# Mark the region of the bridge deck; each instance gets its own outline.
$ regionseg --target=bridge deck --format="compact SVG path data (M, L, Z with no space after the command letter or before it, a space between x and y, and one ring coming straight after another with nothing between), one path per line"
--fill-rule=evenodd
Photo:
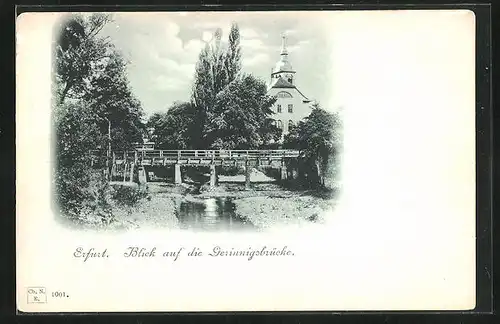
M132 151L114 151L112 154L113 163L118 164L129 163L133 162L140 165L156 165L179 164L224 164L225 162L264 161L273 162L296 158L300 157L300 151L296 150L141 150L134 150ZM94 158L103 157L103 152L95 151L90 152Z

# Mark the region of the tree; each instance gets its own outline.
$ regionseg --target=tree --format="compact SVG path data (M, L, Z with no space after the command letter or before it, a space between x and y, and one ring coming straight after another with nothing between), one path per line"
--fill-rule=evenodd
M91 168L90 151L98 149L104 151L108 145L108 119L111 123L114 149L129 147L132 141L142 139L142 108L139 101L133 96L126 74L126 62L107 38L101 36L100 32L111 19L107 14L73 14L63 22L55 43L54 113L54 121L56 133L55 155L56 159L55 184L59 206L64 215L79 216L86 211L92 214L99 214L103 220L109 220L111 216L109 201L109 184L103 173Z
M241 75L241 56L240 35L238 25L233 22L228 39L228 45L225 49L221 42L222 34L220 29L215 30L213 39L200 53L196 68L192 94L192 101L196 116L195 120L197 136L193 138L194 142L198 139L196 147L233 149L240 148L255 148L268 145L279 140L281 132L274 124L270 116L272 112L271 107L275 99L266 95L267 91L265 83L250 75Z
M152 115L149 120L147 126L154 128L153 135L156 145L160 149L190 149L195 148L192 143L196 143L196 132L195 132L197 125L196 121L197 113L193 104L188 102L177 102L170 107L166 113L157 113Z
M341 146L341 123L338 114L334 113L330 113L321 108L319 104L315 104L309 116L299 122L297 126L293 127L285 137L283 147L290 148L300 149L306 165L313 165L318 177L320 185L324 185L325 181L326 170L335 166L337 154Z
M55 58L56 91L59 103L63 103L66 98L70 97L78 99L87 91L86 87L88 83L92 79L99 75L99 70L102 70L113 46L106 37L99 37L99 33L111 19L108 14L97 13L89 16L85 16L81 14L73 14L67 19L63 20L60 26L60 32L57 36L55 44Z
M216 29L212 41L206 45L200 53L196 67L192 95L192 101L197 111L197 124L198 142L196 146L201 147L207 147L209 140L207 137L208 132L207 127L209 121L217 117L214 110L217 95L229 84L237 78L241 69L241 54L239 30L237 25L233 23L229 37L227 49L224 47L222 41L222 31L220 28Z
M94 117L89 106L81 103L68 103L57 109L55 115L55 137L56 159L55 186L59 210L66 216L77 217L84 209L99 213L103 219L109 217L109 205L106 200L106 184L102 174L96 174L91 168L89 151L98 148L104 139L99 128L99 124Z
M127 63L118 51L114 51L109 57L107 63L100 76L92 80L88 86L89 91L84 95L83 99L91 105L95 114L108 118L111 123L112 145L113 149L123 150L131 148L132 143L142 141L143 134L145 133L145 126L142 122L143 112L141 104L137 98L133 95L127 76L126 67ZM104 127L102 132L107 132L107 123L103 123Z
M197 120L196 137L197 146L201 147L205 147L204 138L204 127L208 112L215 100L215 95L212 86L212 63L210 59L210 48L208 44L202 50L199 55L198 61L196 65L194 81L192 93L192 100L197 112Z
M210 45L211 63L211 72L212 92L215 94L219 93L229 82L225 67L226 58L227 54L223 47L222 38L222 30L219 28L217 28L214 34L214 39Z
M281 135L281 131L273 125L271 117L273 113L271 107L274 103L276 98L266 95L267 91L265 83L251 75L245 75L240 78L235 79L217 95L211 119L207 120L206 133L207 142L209 147L219 149L248 149L257 148L270 142L278 140Z
M241 70L241 55L240 38L240 34L238 26L236 23L233 23L229 35L227 52L225 58L225 64L227 79L228 83L233 82L239 74Z
M100 36L100 31L112 20L108 14L97 13L92 15L74 14L62 21L61 30L56 40L55 48L56 86L56 99L62 108L66 99L79 100L91 107L89 114L93 115L99 122L100 128L104 134L108 132L108 119L111 123L112 147L116 149L125 149L130 148L132 142L142 141L142 135L145 130L141 120L143 113L141 105L132 93L127 77L126 68L127 63L121 54L107 38Z

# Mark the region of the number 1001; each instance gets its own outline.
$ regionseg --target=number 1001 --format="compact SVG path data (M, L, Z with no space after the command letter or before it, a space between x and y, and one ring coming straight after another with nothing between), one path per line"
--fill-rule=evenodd
M61 292L57 291L56 292L52 292L52 297L66 297L66 293L65 292Z

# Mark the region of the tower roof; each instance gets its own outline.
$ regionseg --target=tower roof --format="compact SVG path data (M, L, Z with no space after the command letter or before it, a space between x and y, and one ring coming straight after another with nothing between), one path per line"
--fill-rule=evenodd
M284 62L280 60L280 61L277 62L274 69L273 70L273 75L274 73L285 72L295 72L289 62Z
M286 80L281 77L274 79L271 84L270 84L268 89L274 88L278 89L282 88L286 89L286 88L290 89L291 88L296 89L299 94L303 97L303 101L306 102L310 102L311 100L306 97L296 86Z
M280 59L276 64L274 70L273 68L273 73L286 72L294 72L293 68L288 60L288 53L286 45L286 37L283 33L282 38L282 45L280 54L281 58Z
M270 86L270 88L296 88L293 84L280 77L278 78L273 80L273 81Z

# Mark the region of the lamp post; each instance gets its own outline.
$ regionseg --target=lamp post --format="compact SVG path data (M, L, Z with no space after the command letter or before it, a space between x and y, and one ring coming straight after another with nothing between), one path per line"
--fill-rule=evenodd
M111 124L110 120L106 117L103 118L108 122L108 142L107 155L106 164L107 180L111 180L110 162L109 164L109 162L111 154Z
M108 145L106 155L106 163L105 176L108 181L112 180L111 179L110 161L111 151L111 122L108 117L104 117L97 114L96 113L96 118L102 120L106 120L108 124Z
M108 117L104 117L97 115L97 118L102 120L106 120L108 124L108 143L106 155L106 164L105 175L107 180L111 180L111 175L110 177L111 172L110 167L111 145L111 122Z

